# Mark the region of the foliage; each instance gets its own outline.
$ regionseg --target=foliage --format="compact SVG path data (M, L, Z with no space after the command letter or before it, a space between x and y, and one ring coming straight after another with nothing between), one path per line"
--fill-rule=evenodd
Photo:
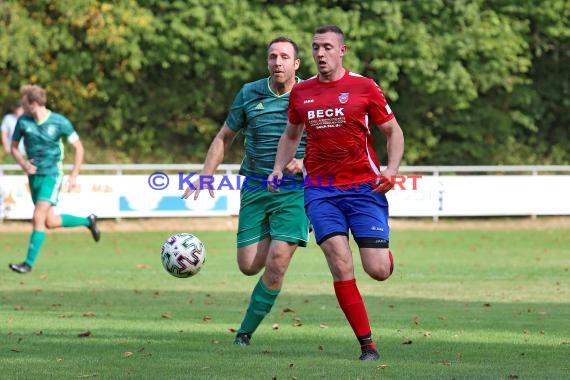
M563 0L529 0L522 5L516 0L435 1L289 1L129 0L51 1L7 0L0 3L0 102L8 109L23 83L39 83L48 89L51 108L69 116L86 142L89 162L201 162L215 133L223 122L229 105L242 84L266 75L266 43L277 35L289 35L300 44L302 63L299 75L306 78L314 73L310 43L315 26L336 23L345 31L348 50L345 67L377 80L385 91L407 137L405 164L564 164L570 163L570 31L570 3ZM236 145L226 162L239 162L241 151ZM382 144L378 144L379 155L384 156Z

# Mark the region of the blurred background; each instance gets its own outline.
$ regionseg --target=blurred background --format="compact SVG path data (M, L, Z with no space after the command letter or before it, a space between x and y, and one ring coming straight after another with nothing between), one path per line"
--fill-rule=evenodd
M1 0L0 5L0 105L4 113L9 112L23 84L36 83L48 90L48 107L67 116L73 122L86 147L86 163L195 163L203 161L210 142L224 121L229 106L242 84L267 75L266 44L280 34L293 38L300 45L302 65L298 76L307 78L315 73L311 53L312 32L322 24L338 24L345 32L348 52L344 65L352 71L374 78L381 85L406 135L406 153L402 165L459 165L570 164L570 3L566 0L521 0L341 1L308 0L302 1L121 0L111 1L87 0ZM224 162L237 163L242 158L238 143ZM14 163L13 159L4 153L0 163ZM382 143L378 143L379 157L385 157Z

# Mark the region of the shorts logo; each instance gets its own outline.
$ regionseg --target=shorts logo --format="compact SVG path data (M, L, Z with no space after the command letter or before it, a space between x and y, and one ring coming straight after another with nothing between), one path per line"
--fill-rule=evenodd
M340 93L338 97L339 102L342 104L344 104L348 102L349 97L349 93Z

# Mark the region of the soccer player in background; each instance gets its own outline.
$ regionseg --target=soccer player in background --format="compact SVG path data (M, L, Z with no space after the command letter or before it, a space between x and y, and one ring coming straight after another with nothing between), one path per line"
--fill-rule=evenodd
M12 112L5 115L2 120L1 127L1 133L2 143L5 153L11 155L11 148L12 136L18 119L24 112L23 108L19 100L14 106ZM25 150L22 141L19 145L19 150L25 155Z
M371 328L364 303L356 283L352 256L348 236L350 230L359 249L363 268L374 280L385 281L393 272L393 257L389 249L388 203L384 193L390 189L392 176L397 175L404 148L403 132L388 105L381 89L373 80L351 72L343 67L343 57L346 51L343 32L336 26L323 26L315 30L312 45L312 51L318 74L294 87L290 96L288 126L280 141L273 173L268 178L269 187L274 191L279 191L279 187L271 184L275 177L279 180L283 175L282 171L293 155L306 129L306 154L304 162L307 175L305 191L305 206L313 227L317 243L324 253L330 270L337 299L360 344L361 351L360 360L375 360L379 358L378 350L372 339ZM388 162L384 171L380 169L373 147L368 121L371 120L386 138Z
M57 204L63 176L62 164L63 160L63 145L61 140L65 138L73 147L75 152L73 169L68 178L68 183L70 190L76 186L76 179L79 173L84 154L84 148L70 121L65 117L46 108L47 97L44 89L37 85L24 85L21 90L21 100L25 114L18 119L12 138L11 153L28 177L30 191L34 205L34 209L32 221L33 230L30 239L25 261L18 264L10 264L9 268L18 273L26 273L31 271L45 239L45 229L49 228L85 226L91 231L92 236L96 242L100 240L100 232L97 227L97 218L93 213L87 217L80 217L67 214L56 215L53 208ZM23 137L27 158L22 155L18 148L18 144Z
M240 189L240 206L237 237L237 263L241 272L248 276L255 275L266 268L253 290L248 308L233 343L243 346L249 345L252 335L273 306L282 286L285 274L297 246L307 246L309 225L304 206L302 182L302 173L305 139L300 137L300 144L284 167L291 183L289 189L278 194L267 191L264 180L272 172L278 142L287 124L287 110L290 91L299 80L295 75L300 63L297 44L287 37L279 37L269 42L267 61L270 76L244 85L236 95L224 124L210 145L200 176L212 176L239 131L243 131L245 138L245 152L239 173L247 178ZM195 200L201 192L198 179L181 196L186 200L193 192ZM204 184L209 190L210 196L215 197L211 185Z

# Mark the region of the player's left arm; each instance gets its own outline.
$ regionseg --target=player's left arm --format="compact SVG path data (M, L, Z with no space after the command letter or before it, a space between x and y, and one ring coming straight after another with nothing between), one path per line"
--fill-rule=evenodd
M74 149L74 158L73 167L68 179L69 189L76 187L76 179L79 174L81 165L82 165L84 157L84 148L82 143L76 133L72 135L68 137L68 141Z
M395 175L397 175L404 151L404 135L400 126L395 117L377 126L380 131L386 138L387 145L386 148L388 159L387 165L385 169L381 171L381 175L379 185L375 191L381 191L386 192L390 190Z

